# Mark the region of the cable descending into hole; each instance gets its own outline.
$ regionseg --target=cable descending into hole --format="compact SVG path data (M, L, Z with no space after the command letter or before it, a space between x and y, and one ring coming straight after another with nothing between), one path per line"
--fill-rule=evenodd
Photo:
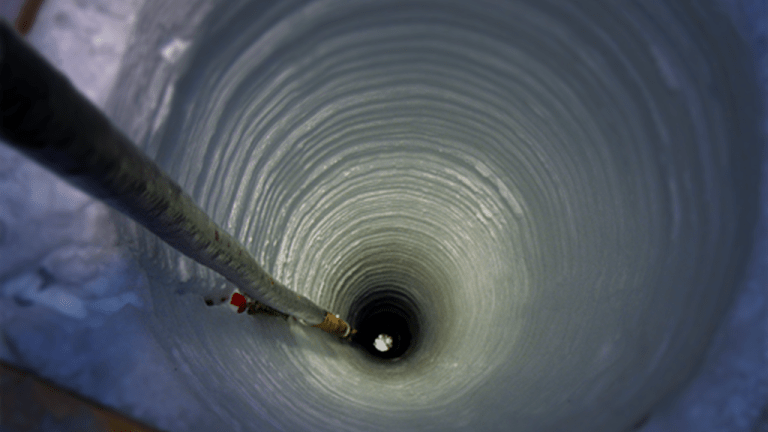
M0 136L17 149L77 187L127 215L183 254L221 274L240 289L244 295L273 311L294 317L300 323L317 328L342 338L346 338L355 333L344 320L284 286L267 273L239 242L210 219L179 186L125 136L113 126L104 114L74 88L68 80L21 39L7 23L0 21Z

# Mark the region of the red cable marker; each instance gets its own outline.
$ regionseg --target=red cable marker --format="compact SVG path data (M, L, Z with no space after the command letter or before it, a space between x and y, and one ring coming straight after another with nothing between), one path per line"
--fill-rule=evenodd
M245 311L247 302L245 297L241 294L235 292L232 296L231 302L229 303L238 307L237 313L241 313Z

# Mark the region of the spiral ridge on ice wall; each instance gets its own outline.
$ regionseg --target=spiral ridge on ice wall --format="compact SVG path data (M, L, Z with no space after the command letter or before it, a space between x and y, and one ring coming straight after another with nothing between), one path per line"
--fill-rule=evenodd
M145 67L123 86L122 95L140 94L151 81L156 105L126 97L113 103L114 116L217 222L243 241L277 279L330 310L349 316L360 297L401 295L413 305L419 326L414 349L396 362L378 362L356 349L269 319L257 319L255 324L222 310L206 309L191 293L208 295L222 281L141 232L133 233L154 277L157 327L170 354L185 367L214 414L232 427L301 430L613 430L628 427L694 372L714 328L740 282L756 224L761 147L759 102L746 49L726 19L714 6L583 4L576 2L320 1L225 4L197 13L188 51L179 59ZM144 117L134 115L141 103L150 107Z

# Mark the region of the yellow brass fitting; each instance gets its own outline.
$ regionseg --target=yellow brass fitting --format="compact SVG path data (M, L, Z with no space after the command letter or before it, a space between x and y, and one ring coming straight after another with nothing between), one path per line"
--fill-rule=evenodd
M346 338L357 332L352 330L351 326L342 319L335 315L329 312L328 311L323 322L313 326L341 338Z

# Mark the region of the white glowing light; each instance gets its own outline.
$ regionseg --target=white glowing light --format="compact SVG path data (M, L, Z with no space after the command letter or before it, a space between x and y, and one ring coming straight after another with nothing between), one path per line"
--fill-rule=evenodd
M374 346L377 350L381 352L385 352L391 349L393 345L393 340L391 336L385 334L381 334L374 340Z

